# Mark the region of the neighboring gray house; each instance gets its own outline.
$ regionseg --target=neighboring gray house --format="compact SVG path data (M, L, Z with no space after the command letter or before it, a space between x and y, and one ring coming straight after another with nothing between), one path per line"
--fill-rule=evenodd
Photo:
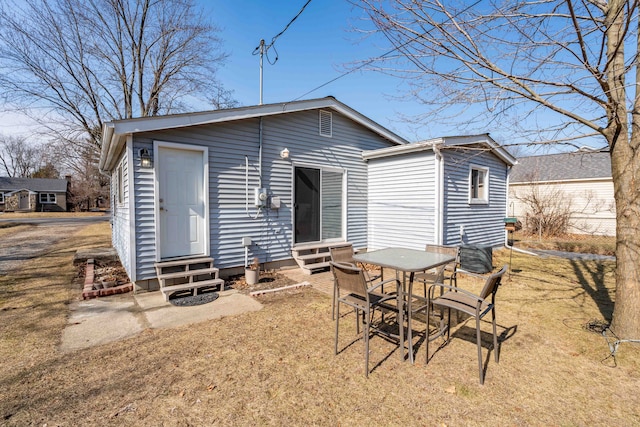
M0 211L41 212L57 211L59 212L68 210L68 205L70 186L69 179L22 178L6 177L0 177Z
M368 161L369 171L368 185L369 197L368 216L369 220L368 249L372 250L393 246L399 246L421 249L428 243L451 245L471 244L489 246L502 246L505 242L504 219L506 215L508 174L516 159L502 148L487 134L471 136L445 137L412 144L364 152L363 157Z
M462 210L444 209L441 216L432 213L430 226L443 227L443 233L430 231L410 237L413 227L408 227L406 239L390 242L397 245L423 248L429 242L459 243L460 226L465 225L465 241L496 245L504 243L503 221L506 207L506 175L512 158L486 135L480 137L443 139L444 143L412 144L333 98L334 97L206 112L114 121L104 125L100 169L112 176L112 242L136 288L153 289L157 287L155 263L183 262L204 257L214 258L216 267L226 269L229 274L238 273L254 257L272 267L297 263L308 270L327 265L328 247L349 241L355 248L380 247L375 231L390 221L400 221L410 224L418 220L414 215L398 217L397 212L378 207L375 201L383 195L387 184L399 184L387 199L421 196L422 186L434 189L425 193L421 208L455 202L459 195L452 192L463 192ZM397 177L384 171L378 179L379 165L412 157L415 166L425 172L424 181L394 181ZM481 211L484 216L495 215L490 221L469 221L464 215L477 215ZM474 180L477 195L468 201L470 178ZM450 177L439 185L428 177L443 177ZM407 154L392 150L407 147ZM470 170L469 161L479 167ZM432 199L434 190L441 199ZM395 172L404 175L404 167ZM439 172L426 173L431 168Z
M551 203L558 200L562 206L568 205L571 212L571 228L567 231L578 234L615 235L616 217L613 184L609 151L576 150L577 152L525 157L518 159L518 163L513 169L510 181L510 199L512 204L508 210L523 221L536 221L535 215L524 201L534 191L539 199L549 198Z

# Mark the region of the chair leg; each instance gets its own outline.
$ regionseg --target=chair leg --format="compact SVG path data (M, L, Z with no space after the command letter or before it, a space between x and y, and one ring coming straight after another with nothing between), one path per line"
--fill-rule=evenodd
M427 305L426 322L425 339L426 355L425 364L428 364L429 360L429 326L431 307L431 305L428 301Z
M339 321L340 316L339 313L339 302L337 302L335 309L336 309L335 326L335 343L334 354L337 355L338 351L338 341Z
M478 358L479 376L480 384L483 385L484 381L484 379L482 361L481 339L480 320L479 316L476 316L476 332L477 340L478 354Z
M336 312L336 311L337 291L337 287L334 285L333 297L332 302L332 320L335 320Z
M365 316L364 333L364 340L365 362L365 375L368 379L369 369L368 370L369 363L369 315L368 312Z
M495 310L495 306L492 310L492 316L493 332L494 346L495 360L497 364L499 361L499 350L497 336L496 321Z

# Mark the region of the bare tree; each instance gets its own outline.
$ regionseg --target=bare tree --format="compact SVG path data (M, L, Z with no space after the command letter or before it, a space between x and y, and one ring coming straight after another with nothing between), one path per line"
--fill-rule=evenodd
M526 207L524 229L525 233L548 236L558 236L566 234L570 226L572 213L571 208L571 197L557 189L551 189L543 192L539 186L534 186L523 192L515 194L513 197Z
M533 130L544 130L531 142L574 143L579 138L596 136L609 145L616 203L617 227L616 255L617 259L615 305L611 328L620 338L640 338L640 231L640 92L636 90L640 82L638 50L638 0L564 0L480 2L428 0L424 1L395 0L382 4L373 0L360 0L376 28L390 41L394 48L384 59L389 61L384 69L411 78L415 96L425 102L431 118L459 116L489 127L513 117L518 123L533 122Z
M224 61L226 56L216 35L218 30L202 16L192 0L5 0L0 6L0 95L7 104L21 107L48 130L58 169L72 171L76 197L86 201L108 196L108 180L98 173L97 166L92 163L99 155L102 126L105 121L185 111L189 103L198 100L218 108L234 103L230 92L223 89L216 79L216 70Z
M45 163L32 173L30 177L34 178L60 179L60 174L56 167L51 163Z
M13 177L30 177L40 167L41 159L39 147L28 142L25 137L11 136L0 136L0 164L6 176Z
M55 163L72 175L71 186L71 196L69 202L78 210L86 210L101 207L101 202L106 204L110 200L109 195L109 178L101 173L98 168L99 154L89 142L82 144L69 145L66 141L62 140L50 144L50 152L51 158L55 159Z
M200 96L205 101L219 85L215 79L216 68L225 58L215 29L195 8L193 0L6 0L0 11L0 86L7 102L27 108L37 107L38 113L34 118L56 132L58 139L66 139L69 143L88 141L99 148L103 121L153 115L184 110L187 99Z

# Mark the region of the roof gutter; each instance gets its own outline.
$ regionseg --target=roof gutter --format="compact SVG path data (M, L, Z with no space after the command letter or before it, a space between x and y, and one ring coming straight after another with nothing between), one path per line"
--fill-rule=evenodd
M424 151L433 151L436 144L442 144L443 140L440 138L431 140L396 146L380 149L363 151L362 156L364 160L368 160L396 155L399 155Z
M99 170L103 173L107 171L106 165L108 165L113 154L108 152L112 146L111 142L114 132L115 125L112 123L105 123L103 126L101 152L99 164Z
M103 131L101 152L99 164L100 173L107 174L112 170L117 159L117 155L120 151L122 147L126 142L126 134L120 133L116 133L116 125L112 122L104 123Z

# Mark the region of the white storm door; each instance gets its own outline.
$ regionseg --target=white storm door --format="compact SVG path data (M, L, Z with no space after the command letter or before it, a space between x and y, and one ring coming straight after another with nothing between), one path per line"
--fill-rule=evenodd
M156 164L158 180L157 202L159 223L159 231L158 235L161 259L202 255L207 255L208 230L207 223L205 192L206 187L205 178L205 158L206 150L192 150L156 145L157 160Z

